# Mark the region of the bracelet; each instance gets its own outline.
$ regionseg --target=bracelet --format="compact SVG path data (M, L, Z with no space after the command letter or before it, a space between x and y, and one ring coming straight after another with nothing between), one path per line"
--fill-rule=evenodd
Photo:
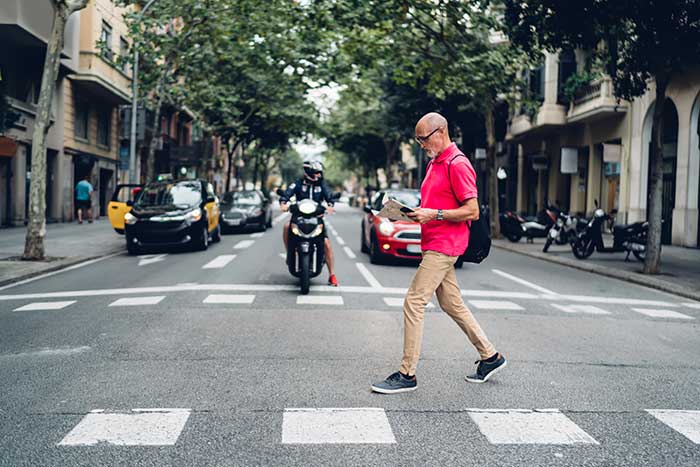
M438 209L437 212L437 219L438 221L442 221L443 219L443 211L442 209Z

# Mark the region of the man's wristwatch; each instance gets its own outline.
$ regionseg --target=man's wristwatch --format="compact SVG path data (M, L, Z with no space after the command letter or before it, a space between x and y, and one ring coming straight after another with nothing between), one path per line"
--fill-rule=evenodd
M438 209L437 212L437 219L438 221L442 221L443 219L443 211L442 209Z

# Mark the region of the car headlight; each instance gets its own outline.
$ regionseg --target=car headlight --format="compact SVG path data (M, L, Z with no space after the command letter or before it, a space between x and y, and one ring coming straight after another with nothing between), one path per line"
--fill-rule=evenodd
M125 224L131 225L135 224L138 220L139 219L132 214L128 212L124 215Z
M391 235L394 231L395 229L394 224L388 221L382 221L379 225L378 229L382 235L387 236Z
M185 218L190 221L195 222L200 220L202 216L202 212L200 208L196 208L185 215Z

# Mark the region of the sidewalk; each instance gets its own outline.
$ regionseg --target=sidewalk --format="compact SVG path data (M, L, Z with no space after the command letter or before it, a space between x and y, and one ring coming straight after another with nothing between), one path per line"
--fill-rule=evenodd
M588 259L580 260L574 257L569 245L552 245L547 253L541 252L545 239L535 239L533 244L526 243L524 239L516 244L505 239L493 240L494 247L526 255L532 257L619 279L679 295L688 298L700 301L700 249L695 249L666 245L662 247L661 268L661 274L652 276L641 273L642 265L632 254L628 262L624 261L626 253L613 253L607 254L595 252ZM612 244L612 238L604 238L605 244Z
M91 224L64 223L52 224L47 225L47 232L45 238L45 244L47 260L38 262L32 261L22 261L18 258L23 254L26 232L26 227L4 228L0 229L0 286L6 284L19 281L36 275L61 269L80 262L114 253L124 249L124 238L113 230L108 220L104 218Z

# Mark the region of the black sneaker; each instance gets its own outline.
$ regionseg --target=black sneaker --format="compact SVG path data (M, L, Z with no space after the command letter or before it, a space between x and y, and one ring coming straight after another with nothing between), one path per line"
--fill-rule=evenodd
M391 394L414 391L417 387L417 380L415 376L408 378L399 372L395 372L383 381L372 384L371 389L375 392L385 394Z
M483 383L496 373L507 366L507 360L499 353L498 356L493 362L488 362L485 360L478 360L474 362L478 364L475 373L465 377L466 381L474 383Z

